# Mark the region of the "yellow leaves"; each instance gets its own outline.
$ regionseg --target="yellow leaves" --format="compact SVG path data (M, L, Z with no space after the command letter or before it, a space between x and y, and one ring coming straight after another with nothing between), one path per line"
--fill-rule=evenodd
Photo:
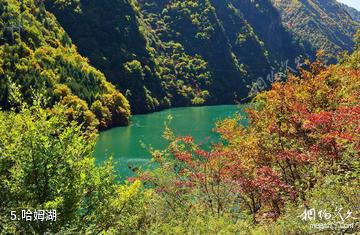
M243 135L243 129L242 127L238 125L241 118L242 117L238 117L236 118L228 118L224 120L217 123L216 122L216 126L215 131L221 135L225 140L232 140L234 137Z
M54 94L60 97L64 97L72 94L71 90L70 89L67 85L63 84L56 84L54 88Z
M116 208L120 208L126 203L134 198L136 198L136 195L138 195L142 189L142 187L141 189L142 183L138 180L135 181L135 182L129 185L120 185L116 191L118 196L113 202L112 205L113 206Z
M137 228L139 221L144 217L146 212L148 208L146 202L149 202L153 195L152 190L144 190L140 181L136 180L133 184L128 184L119 185L116 190L116 193L113 198L109 201L110 208L107 208L111 211L112 217L107 219L111 219L111 227L107 227L106 234L119 234L127 230L125 229Z
M62 203L63 203L64 200L63 197L59 196L54 199L54 200L46 202L43 209L54 210L54 208L60 208Z
M360 29L358 29L358 30L354 36L354 41L357 48L360 46Z
M174 118L170 115L168 115L167 120L165 123L165 126L164 131L162 137L169 141L175 141L176 138L174 133L172 129L169 126L171 122L171 120Z
M318 50L316 53L316 57L319 61L320 60L325 56L326 52L323 50Z

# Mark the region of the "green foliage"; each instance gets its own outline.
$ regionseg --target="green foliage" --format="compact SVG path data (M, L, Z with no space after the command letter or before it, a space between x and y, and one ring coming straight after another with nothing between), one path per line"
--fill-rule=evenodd
M106 82L103 74L89 66L88 62L79 55L72 43L73 39L80 53L88 57L91 63L103 72L108 80L115 84L117 89L125 93L134 113L146 113L173 106L227 103L247 99L250 88L256 78L268 76L274 68L282 67L285 60L294 68L296 56L307 54L311 58L314 54L306 40L300 41L283 28L276 10L269 0L221 1L217 0L185 1L172 0L160 1L127 0L105 1L59 0L45 1L45 6L40 2L28 1L20 4L15 1L7 2L3 0L2 24L4 28L1 33L3 47L0 51L3 58L0 71L2 92L0 98L1 106L7 109L13 106L9 100L12 95L9 83L16 86L29 104L32 100L29 86L36 90L43 90L50 99L50 106L58 101L59 97L53 94L55 85L64 84L71 90L72 94L87 102L89 107L104 94L108 94ZM320 41L325 42L325 39L341 41L343 47L350 47L353 43L339 36L335 40L327 32ZM116 125L106 118L102 122L101 128L108 128ZM345 27L350 34L354 26L345 16ZM58 24L55 19L48 11L53 12L67 33ZM329 23L327 18L319 21L321 25ZM310 42L315 46L319 40L316 38ZM285 3L280 4L276 1L275 6L281 8ZM332 4L325 4L327 8L333 9ZM297 21L298 25L303 25L300 21L306 18ZM336 18L332 13L328 18Z
M315 231L309 226L309 222L303 221L299 218L304 213L305 209L316 208L317 212L321 211L332 214L330 219L326 222L317 216L315 220L310 223L314 224L341 223L341 218L337 214L340 209L341 216L346 217L348 211L353 212L353 217L358 210L355 206L359 204L359 199L356 194L359 189L359 184L341 176L332 175L327 177L326 177L322 183L315 186L314 188L309 194L306 205L302 205L298 206L293 204L288 204L285 209L284 215L274 223L260 223L257 227L252 230L253 234L310 234ZM340 229L330 228L320 232L318 231L319 234L336 234L350 232L355 232L350 229ZM351 223L353 220L347 220L347 223Z
M353 47L352 38L356 31L360 27L360 23L351 17L344 6L344 5L335 0L322 1L308 0L304 1L294 0L271 0L280 11L284 24L298 35L302 40L310 42L312 46L319 50L324 50L327 54L328 58L332 63L337 54L345 50L351 51ZM292 17L296 14L296 18Z
M164 54L158 57L158 61L161 68L160 74L162 79L171 99L171 103L175 105L200 105L205 103L210 97L208 89L210 89L212 84L211 77L212 77L207 64L198 54L193 57L186 54L182 45L178 43L171 42L165 44Z
M346 54L339 65L326 68L322 62L306 63L310 70L301 70L298 77L290 74L287 82L277 81L270 91L258 95L249 111L250 126L246 128L238 124L241 117L225 119L217 124L216 129L223 139L206 151L190 137L177 137L167 128L164 135L171 143L164 151L153 150L152 154L156 169L139 172L138 177L121 184L116 182L111 161L98 167L92 155L96 141L96 128L104 129L130 123L130 103L136 113L148 112L171 106L212 104L233 101L247 96L247 85L251 84L254 77L265 75L277 61L294 58L305 51L296 39L283 28L275 10L268 0L199 0L170 0L156 1L96 0L46 1L46 7L56 14L83 54L125 93L126 97L107 81L102 73L89 65L88 60L79 55L70 38L40 1L0 0L0 106L6 110L0 113L0 232L7 234L36 233L147 234L303 234L314 232L299 217L304 209L313 207L335 213L333 206L334 201L347 210L357 210L359 185L359 55L358 34L355 38L356 50L352 55ZM19 221L10 221L10 212L24 209L57 209L57 222L44 223ZM357 226L349 232L359 232Z
M135 233L143 220L144 208L144 200L149 197L151 192L145 192L138 181L133 184L119 185L115 183L111 161L102 166L95 166L95 160L92 156L97 136L90 130L85 131L75 122L68 122L64 113L68 112L65 107L57 105L51 111L42 109L37 104L30 108L23 107L18 114L11 112L0 112L0 233L10 234L31 233L37 234L50 233L73 233L77 232L86 233ZM22 209L36 210L57 210L57 220L52 222L26 221L10 221L10 212L15 210L20 217Z
M89 65L87 59L80 56L66 33L58 24L55 18L41 6L36 5L34 1L21 2L17 1L7 1L1 0L0 5L1 10L0 24L4 25L0 32L0 53L1 57L0 64L0 106L5 109L16 108L23 101L31 105L36 98L34 94L41 93L48 98L47 106L51 106L60 100L64 103L75 105L81 103L82 109L77 115L85 115L73 119L95 119L87 106L98 100L102 100L104 96L113 95L118 92L106 80L103 74ZM126 125L129 121L129 107L126 99L122 97L122 103L116 103L126 111L118 112L106 123L104 127L110 127L118 125ZM90 125L96 126L96 121L88 120ZM123 120L120 123L111 119ZM65 96L71 96L72 101Z
M360 162L359 155L359 101L358 58L359 48L353 54L344 58L341 64L328 67L318 60L308 65L311 70L301 70L299 78L292 75L287 82L276 82L271 90L258 95L248 110L250 126L246 127L241 126L239 117L226 119L218 123L215 130L223 137L221 142L213 144L210 150L205 150L189 136L177 137L167 128L164 135L170 142L169 147L162 151L152 151L153 160L158 166L156 170L142 172L139 176L146 186L155 189L156 196L150 205L151 231L158 233L196 233L200 231L206 234L218 233L231 234L304 234L318 233L322 234L353 233L359 232L359 198L357 194L359 187ZM308 210L314 210L313 217L309 219Z
M129 90L126 97L129 100L133 113L144 113L156 111L161 108L166 94L160 84L160 80L158 74L158 69L154 57L154 48L151 48L148 41L151 37L151 33L147 31L147 26L143 23L140 16L136 10L136 3L125 0L110 0L100 1L76 1L76 4L62 4L57 1L48 1L45 3L48 10L54 13L61 24L71 37L77 46L80 53L86 56L90 59L91 63L103 72L108 80L124 93Z
M47 9L55 14L57 18L72 38L82 54L87 56L93 65L102 71L110 81L126 94L134 113L145 113L173 106L199 105L204 104L231 103L248 97L249 87L259 76L266 77L271 71L271 66L278 67L280 61L290 60L293 65L296 57L306 52L302 47L282 26L276 11L267 0L255 5L251 0L237 1L220 1L216 0L187 1L169 0L161 1L153 0L149 1L139 0L128 1L122 0L111 1L79 1L65 4L55 0L46 2ZM265 19L273 25L271 29L266 25L261 23Z

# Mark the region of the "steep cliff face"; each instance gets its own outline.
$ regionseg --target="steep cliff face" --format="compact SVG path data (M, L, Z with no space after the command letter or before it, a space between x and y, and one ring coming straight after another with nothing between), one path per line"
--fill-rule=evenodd
M242 95L246 94L246 84L244 80L246 76L246 71L242 68L234 54L225 29L219 20L216 14L216 10L213 6L210 1L204 0L199 1L139 1L141 9L145 19L152 27L161 41L165 44L178 43L182 45L185 54L192 56L198 55L207 63L211 76L211 84L209 87L211 94L210 103L233 102L237 95Z
M334 0L272 0L274 6L278 8L281 14L283 22L289 29L294 31L298 36L304 40L308 40L315 48L323 50L328 54L330 59L335 57L336 54L344 50L352 50L354 45L352 39L352 38L356 31L360 26L358 22L354 21L344 9L341 4Z
M134 113L143 113L155 111L164 105L162 99L165 94L160 84L153 53L154 49L149 47L146 35L146 25L142 24L140 14L132 4L127 0L82 0L74 3L65 5L61 2L48 2L47 8L55 14L61 24L69 34L79 49L79 52L89 58L91 64L103 71L107 78L121 90L125 93L131 104Z
M260 76L264 76L270 69L270 63L268 51L263 42L254 31L253 27L249 24L240 8L236 6L236 1L224 1L212 0L211 3L213 4L218 20L221 25L228 40L228 44L230 45L232 54L235 56L236 60L243 70L245 70L247 74L247 85L252 80Z
M299 40L291 31L286 29L283 25L279 13L269 0L242 0L236 1L234 0L234 5L238 7L243 13L245 18L254 29L260 40L264 42L265 46L269 52L271 60L285 61L286 60L293 62L294 58L300 55L306 54L310 57L313 53L311 46L304 40Z
M174 0L164 1L149 1L139 0L140 8L146 20L157 33L158 37L164 42L175 41L183 45L187 53L201 55L208 63L213 75L212 79L215 91L215 98L219 94L225 99L224 93L234 95L225 98L231 99L247 97L248 87L256 79L261 76L265 76L271 71L271 66L275 66L287 60L294 64L295 58L300 55L308 54L310 57L313 52L309 46L305 46L283 27L280 17L277 11L268 0L257 1L245 0L238 1L230 0L178 1Z
M89 58L91 63L104 72L108 79L118 86L127 96L135 113L151 112L165 107L189 105L229 103L245 99L248 95L251 84L259 77L268 75L272 68L287 60L293 62L295 57L306 53L311 54L311 50L305 50L303 45L282 26L279 15L269 0L252 1L248 0L196 0L181 1L177 0L140 0L136 1L120 0L91 1L81 0L65 5L60 1L50 2L47 6L49 10L55 13L61 23L78 46L81 53Z

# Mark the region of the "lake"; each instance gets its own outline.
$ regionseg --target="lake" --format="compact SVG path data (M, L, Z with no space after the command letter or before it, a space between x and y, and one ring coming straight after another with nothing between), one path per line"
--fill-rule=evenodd
M154 113L142 115L133 115L130 126L111 129L100 133L95 150L95 156L99 164L112 156L114 161L116 171L122 176L128 176L133 174L128 166L129 164L133 166L140 166L146 164L151 158L149 151L143 146L150 146L156 149L165 149L168 143L162 136L165 124L170 116L172 117L169 127L173 130L176 135L183 136L189 135L193 136L197 143L200 143L205 146L209 146L213 142L219 139L216 133L211 131L215 126L216 121L235 115L237 113L244 114L245 105L222 105L218 106L210 106L194 107L174 108Z

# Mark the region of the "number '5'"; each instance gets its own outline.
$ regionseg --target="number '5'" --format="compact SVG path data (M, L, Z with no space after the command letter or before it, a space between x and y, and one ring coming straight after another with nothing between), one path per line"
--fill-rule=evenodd
M16 215L16 211L11 211L11 220L16 220L17 216Z

